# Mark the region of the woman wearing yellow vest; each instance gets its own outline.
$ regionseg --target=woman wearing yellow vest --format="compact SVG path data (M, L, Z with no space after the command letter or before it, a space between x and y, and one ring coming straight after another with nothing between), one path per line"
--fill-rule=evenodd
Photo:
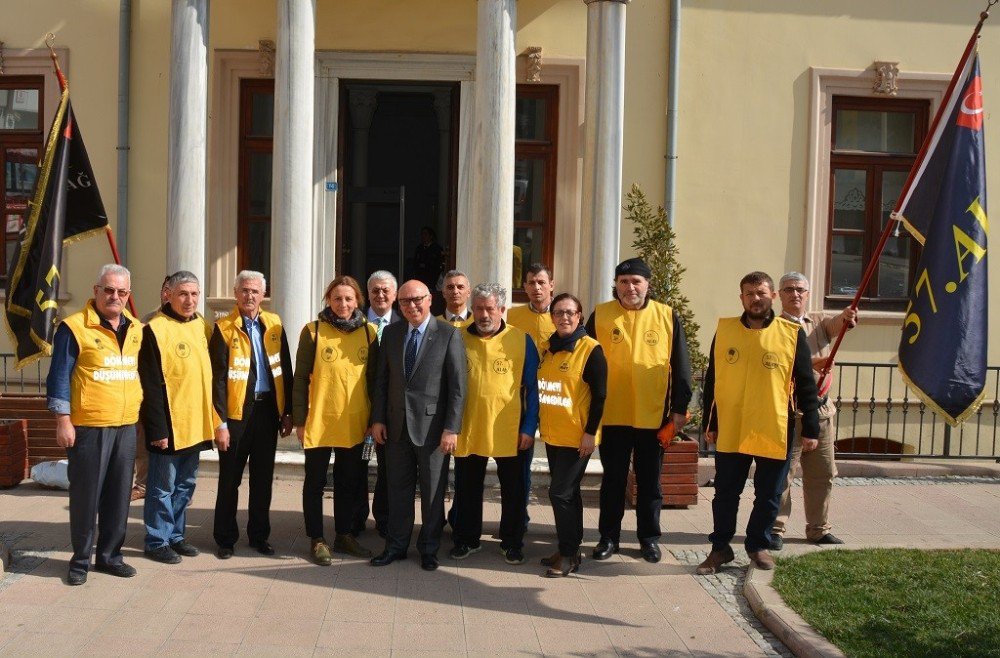
M358 557L371 557L371 551L363 547L352 533L353 516L358 492L367 473L367 461L363 459L364 444L368 435L370 407L368 392L369 351L376 339L376 331L359 308L365 302L358 282L350 276L339 276L328 285L324 297L327 306L320 312L317 320L306 325L300 334L292 392L292 416L297 435L305 451L305 474L302 497L306 531L311 540L311 553L315 563L325 566L332 562L331 548L324 539L322 500L331 453L335 453L334 470L334 518L336 535L332 550Z
M549 496L553 509L558 540L558 551L541 562L549 568L545 575L549 577L562 577L578 570L581 559L579 550L583 535L583 507L580 486L588 462L600 440L599 428L606 398L607 363L600 343L588 336L581 322L583 309L580 300L567 292L555 297L550 307L556 330L549 340L541 345L541 364L538 372L540 411L540 436L545 443L550 472Z

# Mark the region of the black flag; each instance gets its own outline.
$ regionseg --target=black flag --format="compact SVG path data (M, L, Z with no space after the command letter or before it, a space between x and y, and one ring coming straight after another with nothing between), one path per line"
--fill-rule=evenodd
M16 347L17 369L21 368L50 353L57 320L62 245L82 239L97 231L106 230L108 221L85 146L74 118L67 87L63 93L46 145L24 233L8 273L5 307L9 332Z

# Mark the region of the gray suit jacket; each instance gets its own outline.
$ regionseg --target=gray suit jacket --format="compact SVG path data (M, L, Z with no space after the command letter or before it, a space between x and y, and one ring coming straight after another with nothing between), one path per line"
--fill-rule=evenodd
M411 441L416 445L437 445L445 428L457 433L461 430L466 390L467 366L463 339L459 331L449 324L432 317L422 339L413 372L409 380L404 377L404 342L410 326L406 321L391 324L385 327L378 350L375 383L372 393L372 422L386 424L390 438L395 437L405 424Z

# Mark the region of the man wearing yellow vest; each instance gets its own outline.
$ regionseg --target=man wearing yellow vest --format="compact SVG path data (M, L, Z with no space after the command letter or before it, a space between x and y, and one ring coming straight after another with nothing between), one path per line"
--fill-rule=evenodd
M56 439L59 446L66 448L68 459L70 531L73 550L67 578L68 585L81 585L86 582L94 547L95 519L98 531L95 570L120 577L133 577L137 570L124 563L121 549L125 538L135 453L136 427L142 395L137 369L141 338L141 324L124 309L130 290L130 272L120 265L104 265L93 288L93 298L79 311L69 316L59 325L54 338L52 360L47 380L48 407L57 417Z
M212 405L212 371L208 348L209 327L197 311L200 289L197 277L191 272L182 270L171 275L169 300L143 329L143 339L139 357L139 372L143 393L141 412L149 454L149 466L144 510L145 536L145 554L153 560L169 564L180 562L181 556L194 557L199 551L185 537L187 507L195 490L200 451L211 449L215 430L219 423Z
M684 425L691 396L690 362L683 328L678 314L668 306L648 298L651 270L641 258L632 258L621 263L615 269L614 300L598 305L586 324L588 334L600 342L608 363L607 396L604 411L600 456L603 472L600 494L599 541L593 552L594 559L606 560L619 551L621 525L624 514L626 478L633 454L637 489L636 504L637 534L643 559L654 563L662 559L657 539L661 536L660 517L662 498L660 479L664 451L657 436L658 430L672 422L679 428Z
M753 508L747 526L744 544L748 555L757 569L774 569L774 562L768 551L771 541L771 528L776 518L789 466L789 455L795 427L796 407L800 413L803 440L816 439L819 430L817 388L813 375L808 343L801 326L776 316L771 308L776 293L772 279L765 272L750 272L740 282L740 297L744 310L742 317L720 319L709 355L709 364L703 386L703 426L707 442L715 444L715 493L712 504L714 528L709 538L712 544L710 555L696 568L699 575L713 574L735 558L730 543L735 534L739 503L751 466L755 464Z
M239 536L237 521L238 492L244 470L249 460L249 496L247 534L249 545L263 555L273 555L275 551L268 541L270 530L269 510L271 502L275 454L278 434L289 436L292 427L290 414L292 375L291 359L286 335L279 316L259 309L267 288L263 273L245 270L237 274L234 290L236 306L230 314L216 323L209 346L213 372L213 400L215 411L223 421L214 435L219 452L219 477L213 529L219 559L227 559L233 556L233 547Z
M473 320L471 312L468 307L471 291L471 286L468 278L465 273L458 270L450 270L444 275L442 292L446 303L446 309L438 318L450 323L457 329L463 329L471 324Z
M501 516L499 530L502 553L507 564L522 564L525 526L524 488L518 452L532 447L538 424L539 403L537 379L538 353L530 335L503 322L503 314L506 309L506 291L499 283L477 285L472 292L474 323L463 332L468 368L468 388L462 425L455 451L456 493L455 497L454 546L449 556L461 560L481 549L483 490L487 461L493 457L501 487Z

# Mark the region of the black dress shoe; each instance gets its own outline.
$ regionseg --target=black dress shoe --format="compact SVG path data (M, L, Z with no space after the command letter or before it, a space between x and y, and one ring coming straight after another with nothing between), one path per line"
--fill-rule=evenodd
M439 565L438 559L435 555L425 554L421 556L421 568L426 571L432 571L437 569Z
M844 544L844 541L835 536L830 533L827 533L817 540L812 543L819 545L837 545Z
M169 546L163 546L150 550L145 550L145 555L152 560L166 564L176 564L181 562L181 557L174 549Z
M783 547L783 539L782 535L776 534L772 534L770 543L768 548L772 551L781 551Z
M640 553L642 558L646 561L652 563L658 563L662 557L660 549L655 541L641 541Z
M94 570L114 576L122 578L127 578L134 577L137 573L136 569L124 563L118 564L95 564Z
M251 542L250 545L253 548L259 553L263 555L270 556L275 555L275 549L270 545L268 541L264 540L263 541Z
M618 543L606 538L601 538L600 540L594 549L592 555L593 559L601 561L608 559L614 554L619 553L619 547Z
M370 559L370 565L378 567L388 565L395 561L406 559L405 555L386 550L382 553Z
M217 549L216 554L218 558L224 560L229 559L233 557L234 553L233 547L229 546L219 546Z
M85 584L87 581L88 573L84 571L83 572L77 571L68 571L66 583L71 586L79 586Z
M199 549L185 539L180 540L170 544L170 548L179 555L187 557L193 557L199 555Z

